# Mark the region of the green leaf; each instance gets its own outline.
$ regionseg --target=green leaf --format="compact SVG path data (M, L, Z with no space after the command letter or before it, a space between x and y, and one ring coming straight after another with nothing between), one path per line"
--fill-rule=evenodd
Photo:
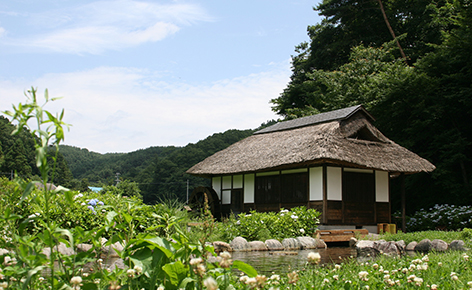
M59 229L61 228L57 229L56 230L55 232L68 237L69 238L69 242L71 247L74 247L74 239L73 235L69 230L65 229Z
M33 190L35 186L36 185L32 182L31 182L29 183L28 183L24 189L22 196L20 200L20 204L30 195Z
M31 278L33 278L34 275L40 272L47 267L44 266L38 266L28 271L27 275L27 279L25 280L23 284L22 289L29 289Z
M61 186L59 186L56 190L56 192L58 188L62 188L63 189L59 191L64 191L64 194L65 198L69 205L72 205L74 202L74 192L73 192L68 189Z
M187 274L188 270L186 266L185 267L182 262L178 261L176 262L170 263L163 266L162 268L166 273L167 274L172 285L177 286L183 281Z
M123 216L127 224L128 222L128 224L131 223L132 219L132 216L128 214L124 213L122 213Z
M107 222L107 224L108 224L106 228L107 230L107 232L110 226L113 222L114 218L118 215L115 211L109 211L107 214L106 218Z
M196 280L190 277L185 277L187 278L183 279L179 286L179 289L186 289L187 285L190 283L196 282Z
M173 256L173 249L169 242L166 240L162 238L158 237L154 237L154 238L147 239L145 240L161 250L165 255L169 258Z
M256 270L250 265L241 261L237 260L233 261L233 268L235 268L243 272L250 277L256 277L258 274Z

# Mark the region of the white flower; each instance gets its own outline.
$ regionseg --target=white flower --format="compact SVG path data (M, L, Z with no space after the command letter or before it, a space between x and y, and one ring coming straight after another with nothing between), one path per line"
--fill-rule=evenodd
M192 258L190 261L190 265L194 266L199 264L202 263L203 263L203 259L201 258Z
M131 278L134 278L136 273L137 272L133 269L128 269L127 272L127 276Z
M134 269L139 276L142 272L143 270L143 268L141 267L136 265L135 264Z
M317 252L310 252L307 257L308 262L313 265L316 264L318 264L320 262L321 258L320 254Z
M300 230L300 231L302 234L306 232L305 231L302 227Z
M203 282L204 285L207 289L212 290L216 290L218 287L217 281L212 277L207 277Z
M294 219L298 219L298 216L295 215L291 215L291 218Z
M366 280L367 278L368 272L366 271L362 271L358 273L359 278L363 280Z
M79 276L75 276L73 277L72 277L70 282L72 283L70 284L76 285L80 285L81 282L82 284L82 278Z
M419 286L423 283L423 279L418 277L415 277L413 280L414 283L415 281L415 285Z

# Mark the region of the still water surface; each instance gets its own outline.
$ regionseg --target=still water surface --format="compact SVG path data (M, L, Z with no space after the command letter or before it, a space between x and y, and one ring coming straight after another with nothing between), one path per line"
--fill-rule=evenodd
M295 251L298 255L271 255L269 251L237 252L232 253L233 260L240 260L252 266L257 270L259 274L270 275L271 273L282 274L290 272L294 270L302 270L306 265L308 252L318 252L321 256L321 260L320 264L331 264L335 263L338 264L346 260L356 256L356 249L349 247L330 247L326 249L319 249Z

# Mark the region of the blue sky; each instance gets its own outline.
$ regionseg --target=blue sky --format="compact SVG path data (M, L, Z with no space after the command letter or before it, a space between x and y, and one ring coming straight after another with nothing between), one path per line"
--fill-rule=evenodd
M225 0L147 1L8 0L0 2L0 111L9 110L12 104L26 101L24 92L32 86L38 88L41 98L46 87L51 97L64 97L46 108L55 113L65 108L65 121L73 125L66 135L66 144L102 153L111 152L129 152L154 146L182 146L200 141L210 135L230 129L254 129L267 120L279 118L271 110L270 99L277 97L287 85L290 75L290 58L296 45L308 39L306 26L318 23L321 19L313 8L320 1L296 0Z

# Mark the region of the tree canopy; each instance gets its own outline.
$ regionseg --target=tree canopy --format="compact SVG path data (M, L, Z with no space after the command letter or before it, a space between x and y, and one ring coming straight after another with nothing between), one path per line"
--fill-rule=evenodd
M431 175L419 174L409 177L407 185L413 210L441 203L446 193L449 203L463 204L472 202L472 193L469 182L472 169L472 129L470 119L472 107L472 65L470 52L472 47L472 6L469 0L445 1L382 1L389 22L398 37L393 40L383 20L378 1L325 0L315 8L325 17L321 23L307 28L311 43L303 43L296 47L297 55L292 57L292 74L290 83L280 96L272 100L273 110L283 117L289 119L359 104L363 104L377 119L376 126L391 139L434 163L438 167ZM408 58L407 64L398 52L396 40L400 42Z

